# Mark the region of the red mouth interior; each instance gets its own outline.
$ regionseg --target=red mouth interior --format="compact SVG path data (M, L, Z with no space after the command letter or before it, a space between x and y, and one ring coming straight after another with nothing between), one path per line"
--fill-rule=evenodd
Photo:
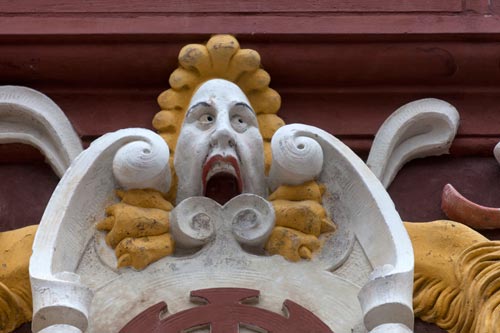
M239 164L236 158L231 156L227 156L215 155L207 160L203 167L202 174L202 181L204 185L204 196L208 197L222 205L234 197L242 193L242 182L239 168ZM223 161L230 164L234 169L236 175L229 172L222 171L213 175L207 180L208 175L213 166L220 161Z
M206 184L205 191L205 196L217 202L222 205L241 193L239 189L238 181L236 177L229 173L221 172L211 177Z

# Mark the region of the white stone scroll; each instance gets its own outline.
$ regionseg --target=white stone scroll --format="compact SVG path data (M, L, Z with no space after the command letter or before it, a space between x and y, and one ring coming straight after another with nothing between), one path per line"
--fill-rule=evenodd
M78 136L63 112L52 100L45 95L33 89L19 86L0 86L0 143L24 143L38 148L44 155L56 174L61 177L74 159L83 149Z
M444 101L432 98L427 98L405 104L388 117L378 130L367 160L367 164L374 174L379 178L383 185L387 188L403 165L413 159L423 157L440 155L447 153L456 134L459 124L459 115L455 107Z
M171 232L178 244L175 254L159 260L140 272L130 268L116 268L116 257L104 240L105 233L95 229L95 224L104 217L104 208L113 201L114 191L118 184L113 175L113 161L120 148L138 141L150 144L150 148L126 154L132 157L149 152L160 159L165 157L154 147L158 136L146 130L130 129L109 134L95 141L88 150L81 154L64 176L49 203L36 237L30 267L34 304L33 332L60 333L62 328L89 333L117 332L138 314L161 301L168 304L168 315L196 306L189 302L189 291L210 288L228 287L257 289L262 294L258 306L280 314L284 299L290 299L312 312L336 333L355 333L376 332L405 333L412 331L413 321L412 303L413 255L410 241L388 194L375 176L350 149L328 133L310 126L289 124L278 131L276 139L315 145L323 154L322 169L316 178L327 187L322 203L339 228L335 233L322 235L323 248L312 259L292 263L277 255L269 256L262 252L262 245L274 226L274 212L268 200L254 194L241 194L222 206L207 197L190 197L180 202L171 213ZM145 175L132 172L132 178ZM151 173L153 179L158 173Z

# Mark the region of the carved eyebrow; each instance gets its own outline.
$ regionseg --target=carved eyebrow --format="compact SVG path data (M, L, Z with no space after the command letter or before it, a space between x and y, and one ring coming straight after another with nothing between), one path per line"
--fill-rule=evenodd
M242 106L248 109L254 113L255 113L253 109L247 104L243 102L237 102L239 103L235 103L234 106Z
M192 110L200 106L207 107L211 107L211 105L206 102L202 102L204 101L200 102L199 102L192 106L188 111L186 115L187 117L191 112Z

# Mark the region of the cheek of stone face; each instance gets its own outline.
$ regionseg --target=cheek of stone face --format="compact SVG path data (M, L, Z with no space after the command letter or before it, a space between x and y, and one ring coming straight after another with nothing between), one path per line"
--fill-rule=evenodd
M240 154L246 156L252 160L255 164L259 165L261 160L263 160L263 140L257 128L253 128L248 130L244 133L240 135L241 139L240 138L241 148Z
M204 132L197 129L195 125L191 124L185 124L182 128L175 151L174 164L179 183L178 184L178 200L182 200L191 196L202 195L201 182L201 171L203 163L207 155L208 149L208 137Z
M241 166L245 192L250 192L258 195L265 196L266 192L265 185L263 140L258 129L259 128L252 128L241 135L241 138L239 150L241 161Z
M197 128L194 124L186 124L182 129L181 133L178 139L178 143L176 149L176 154L181 153L187 159L191 161L196 160L204 160L207 154L208 150L208 144L209 136L206 131L202 131Z

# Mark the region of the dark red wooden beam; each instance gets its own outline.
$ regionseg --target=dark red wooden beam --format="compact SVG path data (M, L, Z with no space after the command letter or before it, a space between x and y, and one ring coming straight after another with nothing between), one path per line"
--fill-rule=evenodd
M239 35L328 35L334 34L348 36L354 34L384 35L391 34L413 34L434 35L437 31L446 36L473 34L490 35L500 33L500 21L497 15L486 16L475 14L460 15L445 13L425 16L417 14L401 13L390 14L382 13L358 16L348 13L317 14L312 16L307 13L281 14L270 13L253 15L246 14L230 15L210 14L201 16L196 14L181 15L169 13L158 15L147 13L135 13L131 15L124 15L108 13L73 14L69 15L53 14L41 15L37 13L26 13L21 15L14 13L3 13L0 22L0 31L7 36L45 35L57 35L64 36L85 35L92 36L106 34L119 35L168 35L201 36L210 33L229 33Z
M57 0L21 0L11 1L1 0L0 6L6 6L0 11L11 13L101 13L203 13L267 13L280 12L290 13L341 12L458 12L464 10L462 0L449 0L445 1L429 0L410 1L392 0L379 1L367 0L306 0L290 2L289 0L275 0L271 2L264 0L247 1L243 0L213 0L209 2L201 0L173 0L169 1L151 0L146 4L140 0L126 0L90 1L82 2L74 0L61 1Z

